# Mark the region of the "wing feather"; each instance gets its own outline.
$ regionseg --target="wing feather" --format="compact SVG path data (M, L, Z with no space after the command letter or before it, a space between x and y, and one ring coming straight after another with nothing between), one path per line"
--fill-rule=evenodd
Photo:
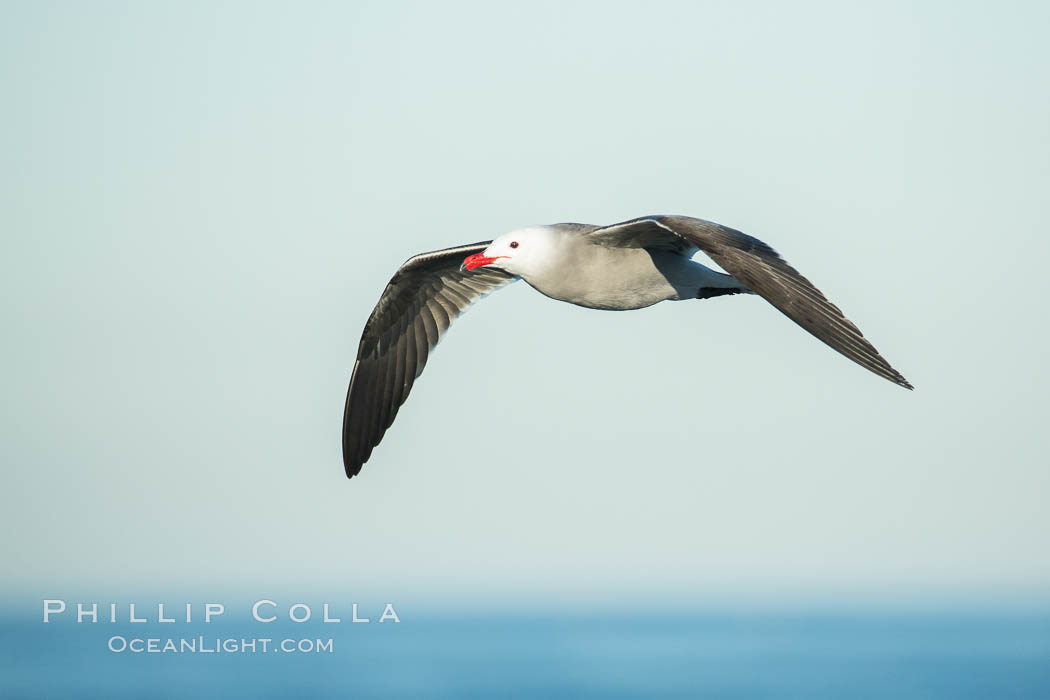
M415 345L415 350L414 355L416 364L413 369L411 381L413 381L420 376L428 358L429 350L425 323L422 318L417 309L417 314L412 323L412 328L410 329L411 337Z
M406 400L416 379L421 375L430 353L454 320L482 297L517 278L493 267L468 272L459 270L464 257L484 250L491 241L487 241L417 255L405 262L391 279L365 325L347 394L343 425L343 447L344 465L348 478L357 475L394 420L399 408Z

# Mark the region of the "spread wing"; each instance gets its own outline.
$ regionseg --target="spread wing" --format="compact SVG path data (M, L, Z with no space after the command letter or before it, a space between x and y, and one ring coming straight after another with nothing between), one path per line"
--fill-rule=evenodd
M357 475L392 423L400 406L406 400L415 380L422 372L430 353L453 321L477 300L517 278L491 266L471 272L459 272L464 257L484 251L491 240L417 255L406 261L390 280L364 328L347 394L343 425L343 457L347 478Z
M811 283L762 241L735 230L710 222L685 216L649 216L597 229L589 234L597 244L615 247L668 247L679 241L700 249L740 282L765 299L807 331L840 353L873 372L905 388L912 389L912 385L882 357L856 326Z

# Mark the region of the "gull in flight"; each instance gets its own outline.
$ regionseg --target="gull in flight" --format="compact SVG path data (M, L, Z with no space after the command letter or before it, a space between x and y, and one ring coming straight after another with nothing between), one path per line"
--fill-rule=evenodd
M910 390L913 386L879 354L854 324L812 284L764 242L731 228L689 216L648 216L606 226L565 223L519 229L488 241L424 253L409 258L394 274L364 326L346 399L342 443L346 477L356 476L393 421L437 343L453 321L479 298L519 278L547 297L593 309L633 311L666 300L702 299L744 293L758 294L811 334L869 371ZM717 272L691 259L700 250L729 274Z

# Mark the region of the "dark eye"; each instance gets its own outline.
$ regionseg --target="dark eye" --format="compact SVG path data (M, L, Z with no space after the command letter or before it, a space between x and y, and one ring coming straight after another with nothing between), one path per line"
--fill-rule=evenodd
M514 249L518 248L519 244L517 241L514 241L510 243L510 248Z

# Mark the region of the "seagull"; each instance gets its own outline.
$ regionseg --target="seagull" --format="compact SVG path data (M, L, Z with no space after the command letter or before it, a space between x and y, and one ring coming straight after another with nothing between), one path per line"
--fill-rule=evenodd
M433 350L452 322L477 300L519 278L547 297L596 310L635 310L668 300L702 299L743 293L760 295L805 330L857 364L902 387L912 389L912 385L888 363L845 315L765 242L714 222L684 216L654 215L605 226L565 223L517 229L492 240L423 253L409 258L394 274L365 324L348 389L343 420L343 458L347 478L357 475L392 423ZM700 250L729 274L718 272L691 259Z

